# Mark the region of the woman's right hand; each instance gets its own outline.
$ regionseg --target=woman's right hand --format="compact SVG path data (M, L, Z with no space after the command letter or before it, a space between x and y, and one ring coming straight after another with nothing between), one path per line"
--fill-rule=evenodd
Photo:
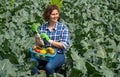
M36 44L40 46L43 46L44 45L42 41L40 39L40 35L38 33L35 37Z

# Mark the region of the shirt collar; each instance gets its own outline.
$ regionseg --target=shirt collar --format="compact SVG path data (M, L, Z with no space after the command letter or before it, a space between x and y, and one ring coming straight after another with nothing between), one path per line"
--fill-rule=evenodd
M52 29L57 30L58 22L57 22L54 27L54 28ZM48 21L45 25L46 27L44 28L48 29Z

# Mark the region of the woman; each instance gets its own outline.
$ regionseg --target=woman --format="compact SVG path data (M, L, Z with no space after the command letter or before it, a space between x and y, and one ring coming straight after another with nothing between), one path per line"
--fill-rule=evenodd
M66 25L63 24L58 21L59 19L59 10L57 6L55 5L49 5L45 10L43 14L44 20L47 22L45 23L41 26L38 27L38 31L40 35L41 36L37 35L36 36L36 41L37 45L42 46L43 46L43 44L40 40L40 38L44 39L45 46L46 48L49 47L55 48L53 49L56 50L57 53L54 59L50 61L46 62L41 60L41 61L36 60L36 61L38 65L38 66L42 64L45 64L45 70L48 76L49 75L50 75L54 73L56 68L60 66L64 63L65 59L65 55L64 54L66 50L69 46L69 43L68 30L66 26ZM31 73L33 74L37 73L36 69L33 69Z

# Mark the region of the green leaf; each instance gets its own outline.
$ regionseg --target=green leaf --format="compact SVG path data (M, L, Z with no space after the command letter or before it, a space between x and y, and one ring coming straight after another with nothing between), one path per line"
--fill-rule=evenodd
M103 47L99 45L97 47L97 53L95 54L99 57L104 58L108 57L106 55L106 53Z
M10 0L9 2L11 6L12 5L14 4L14 0Z
M103 65L101 67L101 71L102 71L104 76L107 77L114 77L115 75L115 73L110 69Z
M67 77L82 77L83 73L79 70L75 68L72 68L71 71L70 75Z
M50 4L54 4L58 6L59 8L62 7L62 1L64 0L50 0Z
M85 62L83 58L82 58L77 54L78 53L74 51L76 50L72 49L73 53L72 51L71 55L73 62L74 66L73 67L77 69L83 71L81 72L86 73L87 70L85 66Z
M34 22L32 25L32 31L36 33L38 33L37 27L38 28L36 24Z
M86 65L85 63L87 70L87 71L89 74L96 73L94 72L99 73L98 69L91 63L90 62L86 62Z
M0 76L3 77L16 76L15 70L16 70L15 66L14 65L10 63L8 59L5 59L1 61L0 62L1 66L0 64Z

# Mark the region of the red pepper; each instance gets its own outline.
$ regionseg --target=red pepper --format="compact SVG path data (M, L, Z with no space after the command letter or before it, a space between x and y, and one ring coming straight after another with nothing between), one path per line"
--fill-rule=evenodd
M35 49L35 52L39 52L40 50L39 49Z

